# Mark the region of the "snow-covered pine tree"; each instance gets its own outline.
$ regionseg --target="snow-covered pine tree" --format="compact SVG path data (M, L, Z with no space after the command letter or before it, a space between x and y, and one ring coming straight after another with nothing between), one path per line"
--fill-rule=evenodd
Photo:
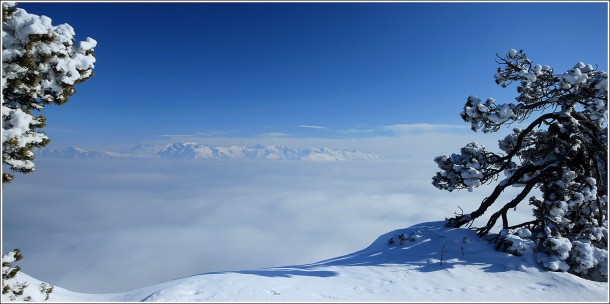
M50 139L40 130L45 124L45 117L32 115L34 111L41 111L46 105L53 104L60 105L66 103L75 92L75 85L92 77L95 60L94 49L96 41L90 38L75 44L74 29L68 24L53 26L50 18L28 13L24 10L16 7L15 2L2 2L2 140L3 182L9 182L14 176L3 169L5 164L12 172L29 173L35 170L33 148L45 147Z
M2 295L8 294L9 298L11 295L16 301L16 298L22 296L25 288L27 285L26 283L16 282L11 282L20 270L20 266L13 265L13 263L22 259L23 257L20 250L18 248L11 251L2 257Z
M496 181L502 173L506 175L474 212L447 219L447 226L460 227L483 215L492 204L500 203L499 196L507 187L518 187L521 191L491 215L486 225L477 229L478 236L486 236L500 218L503 230L494 238L499 249L519 254L524 243L533 241L539 262L547 269L555 271L567 271L588 279L608 281L608 144L607 140L608 86L608 73L598 70L591 65L580 62L565 73L556 74L550 66L534 64L524 52L511 49L506 56L498 56L499 67L495 76L495 82L504 88L516 82L518 95L515 103L498 104L492 97L484 101L474 96L469 96L460 117L470 124L473 131L496 132L503 126L523 122L524 129L515 128L499 142L500 154L487 151L483 145L473 142L462 148L459 154L437 156L435 160L441 170L433 178L433 185L441 190L472 189L486 183ZM539 189L542 195L529 197L529 203L533 208L533 220L523 223L509 224L508 211L524 201L535 187Z
M46 123L43 115L34 116L32 111L42 111L46 105L53 104L60 105L66 103L75 92L75 85L92 77L95 60L93 49L96 45L96 41L90 38L75 45L74 30L69 24L53 26L50 18L27 13L25 10L17 8L14 2L2 2L2 160L3 164L2 183L13 180L13 175L5 171L4 164L13 172L28 173L34 171L35 167L33 162L34 156L32 149L43 147L48 144L49 138L40 130ZM53 288L50 284L43 283L31 292L23 292L33 288L27 281L16 281L15 277L21 268L11 265L22 258L21 251L17 249L2 256L2 299L14 301L47 300Z
M42 283L38 284L38 289L32 286L26 281L19 281L16 276L20 269L18 265L12 265L23 258L20 249L17 248L7 254L2 256L2 301L44 301L48 300L50 295L53 290L53 286L46 283Z

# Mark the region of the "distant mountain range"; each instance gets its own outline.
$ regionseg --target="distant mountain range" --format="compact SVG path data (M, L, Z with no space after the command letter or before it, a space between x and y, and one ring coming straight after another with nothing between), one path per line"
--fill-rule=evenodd
M68 159L101 159L124 158L151 158L174 159L195 159L210 160L214 159L233 160L243 159L248 160L298 160L321 161L381 160L379 155L369 154L354 150L339 150L322 147L321 148L299 149L282 146L268 146L258 145L249 147L243 146L214 147L198 143L188 142L186 143L174 143L165 145L151 144L139 144L121 152L93 151L70 147L37 150L36 156L43 158Z

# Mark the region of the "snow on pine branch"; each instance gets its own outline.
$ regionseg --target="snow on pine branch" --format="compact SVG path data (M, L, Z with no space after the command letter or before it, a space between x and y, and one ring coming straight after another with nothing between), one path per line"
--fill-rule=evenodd
M2 34L2 154L3 163L13 171L27 173L35 169L33 161L34 155L30 149L46 146L49 138L39 129L45 126L44 116L35 116L31 112L43 110L46 104L64 104L75 91L74 86L92 76L95 61L94 48L97 43L92 37L75 44L74 29L68 24L52 25L52 20L48 17L28 13L24 10L16 7L15 2L2 2L3 17ZM5 172L2 179L8 181L12 180L12 175Z
M545 268L554 271L567 271L592 280L608 281L608 210L607 158L608 80L607 72L597 70L591 65L580 62L564 73L556 75L551 67L532 63L523 52L512 49L497 61L500 66L495 76L497 84L505 88L513 82L518 83L516 102L499 104L491 97L484 101L475 96L468 96L461 117L470 124L473 131L496 132L503 126L526 120L533 114L538 114L524 129L513 128L512 132L499 141L499 147L506 155L489 154L480 144L472 143L463 148L460 154L444 155L434 158L440 170L433 178L433 185L441 190L472 189L502 173L506 176L473 212L447 220L448 226L459 227L483 215L495 203L503 201L498 198L507 187L522 187L521 192L490 216L486 225L478 229L477 235L486 236L500 218L504 233L495 238L498 249L518 254L525 242L533 241L536 245L538 260ZM542 197L530 196L528 205L533 206L533 220L517 224L509 223L508 211L524 201L535 187L540 191ZM514 229L526 229L532 234L526 237Z
M608 76L606 72L598 71L590 64L579 62L571 69L561 74L555 75L553 68L547 65L533 64L526 56L524 52L511 49L506 56L500 57L498 62L503 68L499 67L497 72L494 76L496 83L505 88L513 82L519 83L517 90L519 96L515 98L516 103L504 103L498 104L495 99L489 98L483 102L479 97L469 96L460 117L470 124L473 131L481 130L486 133L498 131L502 125L526 119L535 111L551 108L555 111L567 113L581 106L586 117L602 126L607 120L607 106Z
M483 145L476 142L471 142L461 149L461 154L442 155L435 158L434 160L441 170L433 179L433 185L442 190L452 191L458 189L467 189L471 191L487 181L491 175L496 172L496 168L498 156L492 153L487 151Z

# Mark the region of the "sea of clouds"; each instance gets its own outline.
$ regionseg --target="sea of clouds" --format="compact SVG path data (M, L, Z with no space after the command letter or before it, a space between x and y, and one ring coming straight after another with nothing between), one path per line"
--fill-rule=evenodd
M474 137L471 132L461 129L457 131L426 130L398 136L351 140L282 139L282 144L290 146L327 146L340 149L351 148L387 156L383 161L332 162L243 160L224 161L180 160L73 160L39 159L36 173L20 175L3 189L3 251L21 247L25 257L20 263L24 272L36 278L73 291L92 293L122 292L187 276L208 272L238 270L309 263L350 253L364 248L382 234L422 222L443 220L462 210L472 212L492 189L489 185L470 193L466 191L443 192L430 185L437 168L432 158L437 155L455 152ZM513 214L515 221L529 218L530 208L524 201ZM479 138L493 147L497 139ZM486 218L475 222L475 226L485 224ZM503 201L508 201L512 192L508 191Z

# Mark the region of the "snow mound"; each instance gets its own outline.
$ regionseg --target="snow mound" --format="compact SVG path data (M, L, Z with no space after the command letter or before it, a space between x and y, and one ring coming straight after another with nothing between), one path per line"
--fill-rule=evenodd
M469 229L444 227L445 221L423 223L384 234L365 249L346 255L309 264L249 270L205 273L123 293L97 295L77 293L56 287L51 295L51 301L93 302L98 301L151 301L194 302L210 301L225 302L239 301L270 302L393 301L407 302L454 301L517 301L534 302L567 301L571 302L586 301L606 302L608 298L608 283L589 281L567 273L545 271L538 266L533 255L514 256L496 251L491 243L476 236L475 232Z

